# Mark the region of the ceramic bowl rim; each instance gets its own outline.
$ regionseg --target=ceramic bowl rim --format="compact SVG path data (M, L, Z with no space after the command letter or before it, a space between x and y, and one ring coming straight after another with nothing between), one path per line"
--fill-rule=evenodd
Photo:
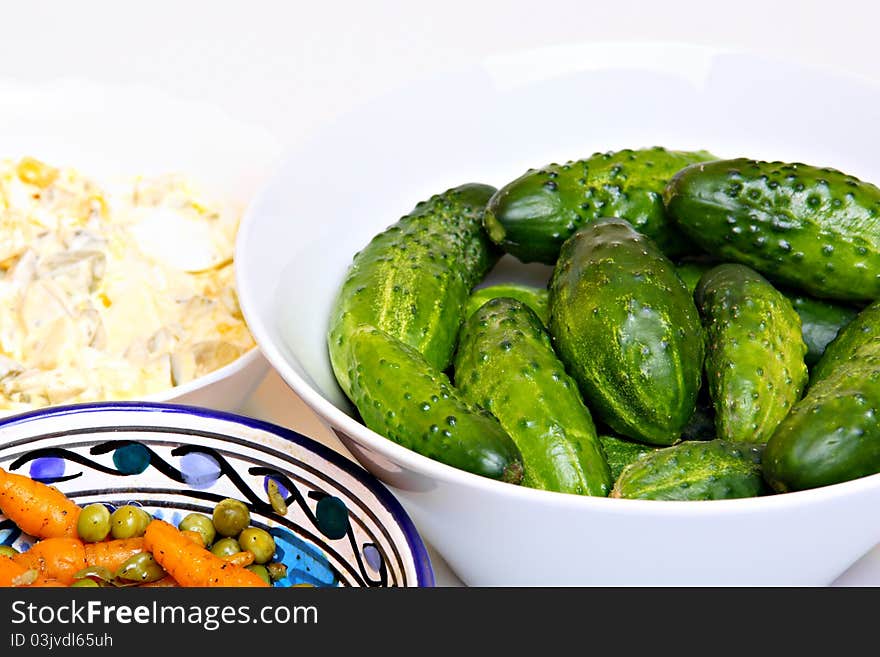
M0 429L12 425L23 425L48 418L89 413L145 411L188 415L240 425L268 433L306 449L352 476L369 490L391 515L402 531L413 559L418 587L435 587L435 579L429 554L419 532L401 504L380 480L374 477L357 463L345 457L334 450L294 430L262 420L229 412L191 405L137 401L119 401L115 402L92 402L43 408L0 419Z

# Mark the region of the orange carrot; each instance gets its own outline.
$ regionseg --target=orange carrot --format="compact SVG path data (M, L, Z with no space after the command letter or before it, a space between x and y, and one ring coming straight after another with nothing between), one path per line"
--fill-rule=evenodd
M17 563L10 558L4 555L0 555L0 587L10 587L14 585L14 580L18 577L25 573L27 569Z
M143 537L127 538L94 543L88 543L84 545L86 566L97 566L106 568L115 574L126 561L134 555L145 551Z
M194 543L204 548L204 538L202 534L198 532L191 530L185 530L181 531L182 536L183 535Z
M81 509L58 490L45 484L33 480L26 476L7 472L0 467L0 510L24 532L38 538L77 537L77 522Z
M68 585L74 581L74 575L84 568L94 566L106 568L114 574L123 563L136 554L144 551L144 538L137 538L112 540L104 542L84 544L77 539L65 538L54 538L46 539L35 544L27 551L14 556L13 560L26 570L35 569L45 578L57 580L62 583Z
M68 584L62 582L56 579L41 577L28 586L27 584L27 588L47 588L68 587Z
M227 562L194 543L173 526L161 520L154 520L148 525L145 536L145 548L153 554L155 560L183 587L264 587L269 586L259 576L243 567Z
M247 551L243 551L221 557L225 561L243 567L253 564L255 556L254 553Z
M140 585L139 588L167 587L179 587L179 585L174 578L168 575L157 581Z
M13 561L26 570L37 570L42 578L47 578L60 581L68 585L74 581L73 575L87 566L84 545L77 539L60 537L47 539L34 544L30 549L13 557Z

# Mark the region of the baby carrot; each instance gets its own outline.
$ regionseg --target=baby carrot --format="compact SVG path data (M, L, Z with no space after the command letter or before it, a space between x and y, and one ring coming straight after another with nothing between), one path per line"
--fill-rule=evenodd
M133 555L144 551L144 539L138 538L112 540L104 542L83 544L79 539L63 538L54 538L46 539L35 544L29 550L15 556L13 560L26 570L31 569L37 570L43 578L53 579L67 585L73 583L75 574L86 567L102 567L114 573Z
M35 544L28 550L14 556L13 560L25 570L37 570L42 578L57 580L68 585L74 581L73 575L87 566L84 546L78 539L58 537L46 539Z
M59 491L54 488L25 476L7 472L0 467L0 510L24 532L38 538L77 537L77 522L81 509Z
M222 557L221 557L224 561L243 567L253 564L255 557L254 553L249 551L243 551Z
M5 555L0 555L0 587L10 587L14 585L14 580L19 577L28 570Z
M180 533L190 540L195 544L201 547L204 547L204 542L203 535L198 532L191 530L182 530Z
M145 548L153 554L156 561L183 587L262 587L269 586L259 576L243 567L227 562L194 543L173 526L161 520L154 520L148 525L145 536Z
M119 539L95 543L88 543L84 545L85 558L87 567L94 566L103 567L114 573L130 558L134 555L145 551L143 536L125 539Z

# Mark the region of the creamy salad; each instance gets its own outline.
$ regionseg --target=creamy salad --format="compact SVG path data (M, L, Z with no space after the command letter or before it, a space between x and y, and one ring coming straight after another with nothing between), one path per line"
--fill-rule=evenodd
M51 404L139 398L178 386L230 363L254 346L239 309L234 288L232 253L238 218L236 211L209 203L182 176L140 178L104 187L71 168L57 168L30 158L0 161L0 411L20 411Z

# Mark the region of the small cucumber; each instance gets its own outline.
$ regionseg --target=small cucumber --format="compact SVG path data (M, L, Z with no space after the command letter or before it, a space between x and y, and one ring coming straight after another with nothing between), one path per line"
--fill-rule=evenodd
M880 297L880 188L835 170L788 163L736 159L690 165L674 176L664 193L667 210L686 234L711 255L750 266L776 282L820 298L842 301L873 301Z
M511 298L495 298L487 302L465 321L455 359L455 383L466 399L492 413L517 445L522 455L525 474L523 483L531 487L567 493L607 496L613 483L591 416L580 397L575 383L568 375L553 350L550 339L537 315L526 304Z
M556 260L563 242L578 229L601 217L620 217L628 219L636 229L654 239L660 248L669 253L684 253L689 251L687 241L667 218L662 199L662 192L669 179L679 170L689 164L714 159L709 153L676 151L657 147L641 150L622 150L617 152L597 153L588 158L560 165L554 164L530 171L501 189L491 199L484 220L487 231L494 242L523 262L537 261L552 265Z
M603 447L612 477L616 482L625 467L659 448L631 441L613 435L600 435L599 439Z
M828 344L822 357L814 367L811 373L811 385L829 376L840 366L850 361L858 349L880 335L880 301L872 304L860 312L837 336L833 341Z
M765 450L763 467L766 479L776 491L784 492L808 489L846 481L880 472L880 416L876 411L880 406L880 336L875 336L853 352L852 356L810 387L805 397L795 406L770 439Z
M474 290L468 300L466 310L466 317L470 317L485 303L491 299L505 297L518 300L527 305L538 317L545 327L549 322L549 294L546 288L541 288L515 284L499 284Z
M806 348L802 338L800 319L789 300L760 275L744 265L723 263L703 275L694 295L702 316L708 340L705 366L710 395L716 412L716 430L718 438L735 442L765 443L800 397L807 380L807 369L804 363Z
M382 331L373 327L361 326L349 336L351 370L347 374L352 386L352 399L369 428L403 446L430 458L469 472L512 483L520 483L522 476L522 458L516 446L492 416L469 405L451 384L445 374L434 369L418 351Z
M648 238L638 233L623 219L602 219L577 232L564 244L550 284L550 327L559 356L577 382L590 407L616 433L651 444L669 445L677 441L693 413L702 378L704 339L699 315L689 292L676 273L674 266Z
M469 293L496 261L496 255L482 229L482 216L486 203L495 189L486 185L467 184L445 192L417 205L413 211L376 237L356 256L340 289L331 313L328 340L329 354L334 373L343 391L350 396L347 337L361 324L376 327L418 350L435 369L442 371L450 365Z
M675 446L657 450L644 456L625 468L615 484L611 497L633 499L690 501L728 499L758 496L765 492L761 466L761 446L714 440L706 442L685 442Z

